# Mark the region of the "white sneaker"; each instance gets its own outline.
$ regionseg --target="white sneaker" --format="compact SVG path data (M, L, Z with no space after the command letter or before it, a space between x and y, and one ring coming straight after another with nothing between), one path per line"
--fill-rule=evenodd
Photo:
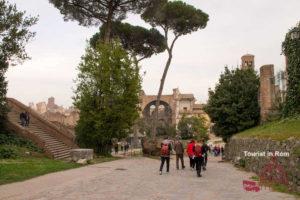
M162 175L162 171L161 172L160 170L159 175Z

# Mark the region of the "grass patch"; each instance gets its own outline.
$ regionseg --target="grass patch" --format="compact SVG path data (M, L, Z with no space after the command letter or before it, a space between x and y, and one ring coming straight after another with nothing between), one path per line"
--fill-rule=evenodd
M292 137L296 139L300 139L300 118L298 117L299 118L282 119L284 120L276 121L272 122L252 128L244 131L234 136L237 137L254 137L258 138L271 139L280 141L285 140Z
M88 164L98 164L100 163L113 161L118 160L123 158L117 157L112 157L114 156L106 157L102 156L98 156L93 159L94 160L88 161Z
M0 185L18 181L22 181L31 178L53 172L79 167L81 165L74 163L68 163L63 161L48 159L50 158L40 158L30 157L32 158L28 158L8 159L0 160Z
M297 197L300 197L300 193L296 192L291 192L287 186L286 185L278 184L271 184L271 188L275 191L289 194L294 195Z
M257 176L253 176L249 178L254 181L259 181L261 179Z

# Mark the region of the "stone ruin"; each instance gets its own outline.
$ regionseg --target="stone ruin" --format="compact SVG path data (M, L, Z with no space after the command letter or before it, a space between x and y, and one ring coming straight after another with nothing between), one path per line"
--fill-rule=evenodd
M65 129L63 128L69 129L69 131L73 132L77 122L79 119L79 110L73 107L65 108L61 106L56 105L54 97L50 97L47 103L45 102L40 102L35 105L33 104L35 103L29 103L29 107L31 108L43 116L44 118L60 127L60 128Z
M260 69L260 83L259 98L260 110L261 122L267 121L269 117L272 113L276 112L276 108L278 104L283 102L285 98L286 88L286 72L280 70L275 77L274 70L274 65L270 64L268 65L263 65ZM254 70L255 56L250 54L247 54L241 57L242 62L241 67L242 70L250 68Z

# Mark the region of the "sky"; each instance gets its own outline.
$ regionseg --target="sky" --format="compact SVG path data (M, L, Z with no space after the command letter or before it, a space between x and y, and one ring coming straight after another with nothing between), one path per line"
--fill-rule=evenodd
M181 93L193 93L200 104L208 100L208 89L215 87L221 73L226 65L234 68L241 64L240 57L248 53L255 55L255 68L257 72L261 66L267 64L274 64L276 71L285 68L284 58L281 54L281 45L288 30L300 21L300 0L186 0L184 1L209 14L209 21L206 28L180 38L175 45L171 66L167 76L163 93L171 95L172 89L178 87ZM63 21L63 15L46 0L8 0L9 3L16 3L18 10L26 11L27 15L39 16L39 22L30 29L36 32L36 36L27 46L27 51L31 58L22 64L10 67L7 73L8 87L8 96L15 98L24 103L47 101L48 97L55 96L57 105L71 106L73 93L75 86L74 81L78 73L77 67L85 51L88 39L97 32L99 27L82 27L75 21ZM142 86L146 94L157 94L160 81L167 58L167 54L163 53L144 60L141 64L141 74L144 74ZM150 28L150 25L143 22L138 15L129 14L125 22Z

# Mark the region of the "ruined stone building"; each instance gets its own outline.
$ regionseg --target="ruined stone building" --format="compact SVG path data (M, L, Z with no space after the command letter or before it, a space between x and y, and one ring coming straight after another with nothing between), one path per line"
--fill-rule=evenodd
M29 103L29 107L36 111L49 121L50 121L56 124L60 124L68 127L73 128L75 127L77 122L79 119L79 111L73 107L67 108L67 109L62 106L60 106L56 105L54 97L50 97L47 103L45 102L40 102L35 105L34 107L34 103Z
M283 102L285 97L286 87L286 73L283 71L279 71L275 77L274 69L274 65L270 64L268 65L264 65L260 67L259 76L260 74L260 84L259 97L260 111L261 121L263 122L267 120L270 113L272 113L279 102ZM254 69L255 67L254 62L255 64L255 56L250 54L245 54L247 55L242 56L241 61L242 59L241 69L246 69L250 68Z
M161 98L159 110L159 120L167 124L177 125L184 114L188 117L193 116L200 116L205 117L205 119L209 120L208 116L203 110L203 104L198 104L193 94L188 94L180 93L179 89L173 89L173 93L168 95L162 95ZM155 109L156 102L157 98L157 95L146 95L144 91L141 91L140 95L140 99L141 117L147 118L151 118Z

